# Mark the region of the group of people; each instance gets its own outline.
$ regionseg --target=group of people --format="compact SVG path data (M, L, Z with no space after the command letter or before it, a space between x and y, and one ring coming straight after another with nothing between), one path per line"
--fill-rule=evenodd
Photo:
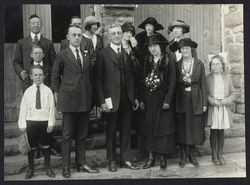
M62 112L62 177L70 178L70 158L72 138L76 141L75 161L78 172L96 173L100 170L87 165L85 153L86 141L89 125L89 114L93 106L99 106L106 121L106 140L108 167L109 172L117 172L116 134L119 130L120 150L120 167L128 168L134 170L151 168L155 165L155 155L160 154L160 169L164 171L167 167L167 154L173 154L178 146L180 154L179 166L183 169L188 159L194 166L198 167L199 163L195 157L196 145L203 145L205 138L205 125L211 126L210 142L212 151L212 162L217 165L226 163L222 155L224 140L224 129L229 129L232 122L230 108L234 98L234 89L231 79L225 72L225 64L221 55L215 55L210 62L210 73L206 78L204 64L197 57L197 43L183 34L190 32L190 26L183 21L177 19L169 25L168 30L175 38L170 42L161 34L157 31L165 28L154 18L149 16L138 27L145 30L137 34L132 23L127 22L122 25L116 23L109 25L108 32L109 46L103 47L102 38L96 33L101 23L93 16L85 17L83 34L82 23L80 17L72 17L66 38L61 44L61 51L56 55L52 41L45 38L40 33L42 21L38 14L30 15L30 35L18 41L13 65L16 73L21 79L24 92L21 104L18 124L20 129L27 132L28 139L31 149L28 153L29 168L25 177L27 179L34 177L34 154L38 145L44 151L45 167L47 176L54 178L55 174L50 166L50 145L55 119L55 103L58 111ZM148 159L141 166L131 161L131 124L140 124L138 148L148 153ZM137 119L137 123L132 121Z

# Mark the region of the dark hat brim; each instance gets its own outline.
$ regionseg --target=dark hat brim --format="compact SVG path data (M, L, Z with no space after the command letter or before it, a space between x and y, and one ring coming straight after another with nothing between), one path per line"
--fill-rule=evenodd
M175 27L179 27L183 28L183 34L190 32L190 26L186 24L178 24L178 22L175 22L175 23L168 26L168 31L172 32L174 28Z
M169 43L165 41L153 41L151 42L146 43L143 45L147 46L153 44L166 45L170 44Z
M152 24L154 27L154 31L161 30L165 29L164 28L163 25L159 24L155 19L151 18L148 18L142 22L138 27L139 28L146 30L145 29L146 24Z
M197 48L198 46L198 44L190 39L181 39L178 44L178 48L180 49L184 47L188 46L192 48Z

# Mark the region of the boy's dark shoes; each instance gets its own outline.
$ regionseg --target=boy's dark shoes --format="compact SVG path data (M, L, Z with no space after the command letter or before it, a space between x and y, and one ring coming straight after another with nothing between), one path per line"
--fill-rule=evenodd
M46 174L48 177L55 178L55 174L51 168L46 168Z
M25 179L29 179L33 177L34 175L34 169L29 168L25 176Z
M69 166L63 166L62 175L64 178L70 178L71 177L70 170Z

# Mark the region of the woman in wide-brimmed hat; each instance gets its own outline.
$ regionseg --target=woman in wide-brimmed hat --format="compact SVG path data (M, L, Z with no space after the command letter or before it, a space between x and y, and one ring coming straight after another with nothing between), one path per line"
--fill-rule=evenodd
M144 57L149 54L148 48L145 45L146 39L150 36L154 34L161 34L156 31L161 30L165 29L164 28L160 23L158 23L156 19L152 17L149 17L143 21L138 27L144 30L136 35L135 37L138 43L139 51L140 54L139 59L140 64L143 65ZM162 36L163 38L163 35Z
M84 31L83 36L92 40L93 46L95 51L97 52L101 50L103 48L103 44L102 39L98 34L95 34L98 29L100 26L100 21L94 16L89 16L84 19L84 25L85 33Z
M137 48L137 42L134 36L135 36L135 29L131 22L126 22L121 26L123 33L122 45L125 50L127 53L131 53L133 48Z
M171 23L168 27L168 31L170 34L171 32L174 38L170 42L169 49L173 52L175 52L176 60L177 61L179 61L181 58L181 53L179 51L178 47L178 43L180 39L184 38L184 35L190 31L190 26L183 21L181 20L175 20L171 22ZM192 52L194 57L195 57L196 59L197 55L195 48Z
M121 26L123 33L122 46L126 52L129 57L131 57L131 61L133 61L135 65L134 66L135 77L134 78L136 86L137 87L141 86L140 85L140 75L139 71L140 69L139 62L138 57L139 59L138 46L137 41L134 36L135 36L135 29L132 23L130 22L126 22ZM139 110L134 110L132 114L132 116L131 129L135 131L135 132L131 137L131 147L133 148L137 148L138 143L139 131L139 127L138 120L140 119L141 115L141 111Z
M195 157L195 145L203 145L205 140L205 133L204 112L206 112L207 106L207 98L205 72L204 64L198 59L193 57L191 52L192 48L197 48L197 43L193 41L189 38L184 38L179 41L178 45L182 56L181 60L177 63L176 72L177 76L176 101L176 110L177 114L176 125L176 141L180 147L180 160L179 165L181 168L185 166L187 158L188 157L190 161L194 166L198 167L199 164Z
M149 158L147 162L141 167L145 169L154 166L155 160L155 154L160 154L161 158L160 163L160 167L163 171L167 168L166 154L175 152L175 138L174 131L175 133L174 120L174 103L173 96L175 89L176 80L175 63L169 56L169 54L165 52L168 44L167 39L160 35L151 35L146 41L145 45L149 50L150 54L144 62L143 73L142 87L141 94L141 109L145 111L145 122L141 126L141 138L139 144L140 148L149 152Z

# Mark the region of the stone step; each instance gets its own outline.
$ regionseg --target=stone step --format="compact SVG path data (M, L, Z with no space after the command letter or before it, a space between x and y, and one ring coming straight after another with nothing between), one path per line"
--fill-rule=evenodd
M200 167L198 168L193 167L189 162L184 168L179 168L178 163L178 158L168 159L168 165L167 170L163 171L159 170L159 165L157 162L156 166L149 169L141 169L136 171L123 168L118 168L118 171L114 173L109 172L105 167L99 167L100 173L98 174L92 174L77 172L75 168L71 168L71 178L68 180L74 180L87 179L85 180L94 179L144 179L159 178L163 179L172 178L221 178L246 177L246 157L245 153L235 153L231 154L225 154L224 157L226 161L226 165L213 165L211 161L211 156L206 156L196 157L200 164ZM21 169L23 170L17 171L19 173L5 173L4 180L7 181L17 181L24 180L26 169ZM47 177L43 169L42 168L38 170L36 165L35 176L31 180L51 180L53 179ZM53 180L65 180L67 180L61 176L61 168L60 163L57 167L53 166L56 176ZM13 165L13 170L17 169Z
M18 142L19 138L17 137L11 138L13 137L6 137L4 141L4 154L7 156L11 156L19 154L18 146ZM87 139L87 149L91 150L96 149L105 148L106 143L105 136L105 132L101 132L103 133L94 134L93 137L94 138ZM225 138L229 138L244 137L245 135L245 124L234 124L232 128L225 130ZM60 149L60 143L61 137L59 136L55 136L56 142L56 147L57 145ZM105 127L105 123L103 122L99 122L94 124L95 125L99 125L96 127L99 127L99 131L100 131L100 127ZM209 136L210 130L209 128L206 128L206 140L209 140ZM135 132L131 131L131 135L132 134ZM72 145L74 148L74 141ZM117 137L118 139L118 134Z
M13 156L5 156L4 161L4 171L5 175L8 175L22 173L23 171L27 166L27 157L20 154L19 155ZM243 137L240 137L236 138L226 138L225 141L224 150L224 154L239 153L244 153L245 151L245 138ZM87 150L86 154L86 158L88 162L92 165L100 167L105 167L107 162L106 159L106 150L104 149L100 149L96 150ZM210 145L208 139L203 146L198 146L198 156L202 156L211 155ZM61 157L53 156L51 156L51 165L52 165L54 169L61 166ZM36 160L35 159L36 169L40 170L43 169L43 158L40 158ZM136 150L132 150L132 154L131 156L134 160L139 159L143 156ZM178 153L177 151L175 155L169 156L169 158L178 158ZM71 158L72 164L74 161L74 152L72 152ZM116 157L119 158L119 155ZM117 151L119 152L119 148Z

